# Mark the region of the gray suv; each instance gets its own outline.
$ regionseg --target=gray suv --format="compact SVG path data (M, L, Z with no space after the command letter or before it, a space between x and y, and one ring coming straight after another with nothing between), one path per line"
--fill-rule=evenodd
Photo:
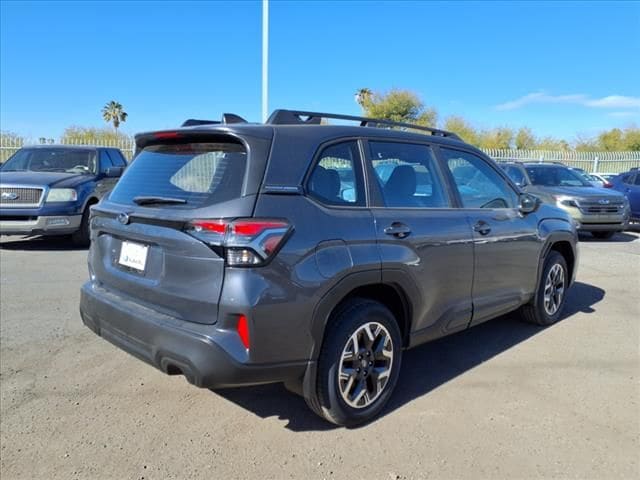
M279 110L264 124L250 124L233 115L225 115L222 122L189 120L182 128L136 135L137 155L108 198L92 208L89 281L82 287L80 309L83 322L97 334L170 375L182 375L195 386L213 388L280 382L302 395L315 413L338 425L354 425L371 419L383 409L398 380L403 350L467 328L519 308L525 319L544 326L558 321L577 267L576 228L567 213L521 191L492 160L451 133L430 128L350 116ZM357 126L321 125L322 118L357 121Z
M543 201L555 205L570 214L579 230L589 232L595 237L601 239L611 238L615 233L625 230L628 226L630 215L630 207L629 202L623 194L614 190L597 187L585 179L583 175L577 170L558 163L518 162L501 162L500 165L510 178L525 192L535 195Z

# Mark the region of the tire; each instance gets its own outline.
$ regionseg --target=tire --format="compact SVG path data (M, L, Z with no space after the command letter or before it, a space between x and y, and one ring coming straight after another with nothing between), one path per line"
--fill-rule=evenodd
M609 239L613 237L613 235L617 232L613 231L593 231L595 232L591 232L593 236L594 237L598 239Z
M305 399L312 410L328 421L341 426L354 426L371 420L382 410L391 396L397 382L401 365L402 343L399 327L392 313L383 305L375 301L364 299L355 299L348 302L337 311L327 328L323 344L319 355L315 392Z
M83 247L88 247L90 244L90 209L91 205L88 205L83 213L81 222L80 226L78 230L72 234L72 241L76 246Z
M545 260L542 274L534 297L530 303L522 307L521 312L525 320L531 323L544 326L552 325L558 321L561 316L566 300L566 295L569 279L567 265L565 259L558 251L551 250ZM561 272L561 282L558 278L559 273L557 273L560 268ZM545 301L547 294L549 295ZM550 273L554 271L553 275Z

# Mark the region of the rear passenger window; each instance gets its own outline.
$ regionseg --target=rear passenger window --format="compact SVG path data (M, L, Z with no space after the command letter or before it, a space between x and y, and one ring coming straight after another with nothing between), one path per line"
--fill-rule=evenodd
M516 194L506 181L483 159L473 154L456 150L440 148L456 185L464 208L514 208L517 204L517 198Z
M524 186L525 182L524 174L520 168L512 166L502 166L503 169L507 174L511 180L519 186Z
M126 167L127 165L125 158L123 156L118 150L112 149L109 153L112 161L115 166L122 167Z
M424 145L370 141L369 144L372 167L377 177L386 207L392 207L445 208L450 206L436 168L433 154L430 148Z
M312 172L308 182L308 191L310 195L325 204L340 206L361 206L365 205L362 177L359 159L358 147L355 140L326 147L321 153L320 157Z
M635 178L634 185L640 185L640 174L637 174Z
M101 150L100 153L100 165L101 171L105 171L109 168L113 166L114 166L112 161L107 151L105 150Z

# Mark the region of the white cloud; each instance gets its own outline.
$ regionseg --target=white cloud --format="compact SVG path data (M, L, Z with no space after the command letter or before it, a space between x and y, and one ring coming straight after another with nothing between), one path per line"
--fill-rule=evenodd
M571 104L594 108L640 108L640 97L635 97L616 95L612 95L600 98L592 98L583 94L555 95L551 95L544 92L533 92L516 99L500 104L495 107L498 110L515 110L531 104Z
M607 114L608 116L612 117L621 118L625 118L637 116L640 116L640 112L630 111L614 111L616 112L611 112Z
M585 105L590 107L605 108L640 108L640 98L636 97L614 95L603 97L604 98L590 100L585 103Z

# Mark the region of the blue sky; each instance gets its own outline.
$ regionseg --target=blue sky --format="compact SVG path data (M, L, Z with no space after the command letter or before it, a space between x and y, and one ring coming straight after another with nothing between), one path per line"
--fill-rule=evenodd
M452 114L462 115L480 127L528 125L538 134L570 138L617 126L640 124L640 2L510 3L388 2L270 2L270 108L295 108L355 114L361 113L353 95L360 86L383 92L393 87L411 89L439 111L441 119ZM188 117L217 119L222 112L234 112L256 122L261 117L261 2L13 2L1 1L0 23L0 128L31 137L56 137L69 125L104 126L99 109L110 100L121 101L130 117L122 129L128 133L176 126Z

